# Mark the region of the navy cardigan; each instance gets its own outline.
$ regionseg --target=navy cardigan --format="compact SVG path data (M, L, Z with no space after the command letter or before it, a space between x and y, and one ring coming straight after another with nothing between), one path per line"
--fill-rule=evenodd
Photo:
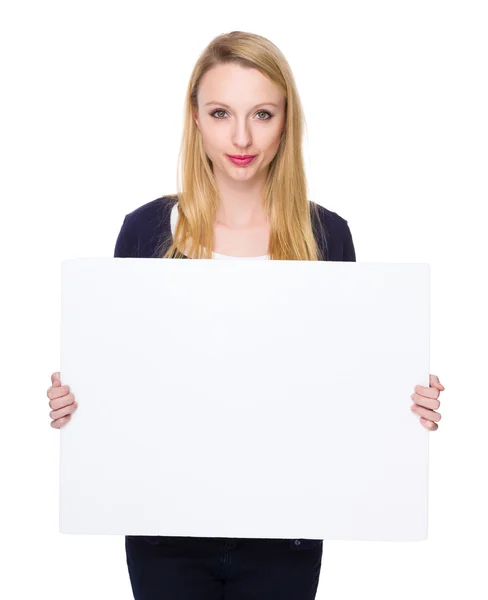
M156 258L162 250L169 248L169 244L172 239L170 220L171 209L177 201L177 196L164 196L138 207L126 215L116 241L114 253L114 257L127 257ZM356 261L355 250L350 230L347 221L336 213L310 201L318 211L318 220L315 211L311 209L313 233L318 244L321 255L321 260L342 261Z
M176 196L162 196L139 207L126 215L116 241L114 252L114 258L134 257L145 258L155 258L160 255L168 248L172 240L170 220L171 209L178 200ZM318 245L321 256L320 260L343 261L356 261L355 249L347 220L336 213L310 201L318 212L311 210L313 232ZM322 540L306 539L293 539L289 540L292 549L305 550L322 543ZM129 538L140 537L151 543L157 544L163 536L125 536Z

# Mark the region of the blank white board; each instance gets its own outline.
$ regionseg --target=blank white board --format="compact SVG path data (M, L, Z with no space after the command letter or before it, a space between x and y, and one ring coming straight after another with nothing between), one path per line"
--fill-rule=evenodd
M404 264L312 261L190 260L123 258L68 259L61 264L61 382L70 386L80 406L60 432L60 529L61 533L349 540L423 540L427 538L428 480L428 433L410 409L415 384L429 386L430 268L426 263Z

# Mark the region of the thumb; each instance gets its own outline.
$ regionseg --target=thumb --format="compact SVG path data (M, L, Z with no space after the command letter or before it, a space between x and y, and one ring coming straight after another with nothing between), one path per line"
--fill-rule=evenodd
M445 390L445 387L441 383L438 377L438 376L430 374L430 387L434 387L440 390L441 391Z
M61 372L56 372L51 375L51 379L53 387L57 387L61 386L60 373Z

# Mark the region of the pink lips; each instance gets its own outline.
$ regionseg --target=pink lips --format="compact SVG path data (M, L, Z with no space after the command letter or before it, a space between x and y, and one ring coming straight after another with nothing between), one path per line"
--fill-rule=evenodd
M239 166L244 166L250 163L255 157L255 155L227 155L231 161L235 164Z

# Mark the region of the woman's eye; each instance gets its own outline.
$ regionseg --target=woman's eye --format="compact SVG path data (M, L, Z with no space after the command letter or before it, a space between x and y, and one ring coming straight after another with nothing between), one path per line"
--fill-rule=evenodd
M221 113L225 113L227 112L223 109L218 109L212 112L211 115L220 120L222 120L224 117L215 116L216 114ZM268 120L273 116L267 111L262 110L264 111L259 111L255 114L264 114L268 115L267 118L260 118L257 120Z

